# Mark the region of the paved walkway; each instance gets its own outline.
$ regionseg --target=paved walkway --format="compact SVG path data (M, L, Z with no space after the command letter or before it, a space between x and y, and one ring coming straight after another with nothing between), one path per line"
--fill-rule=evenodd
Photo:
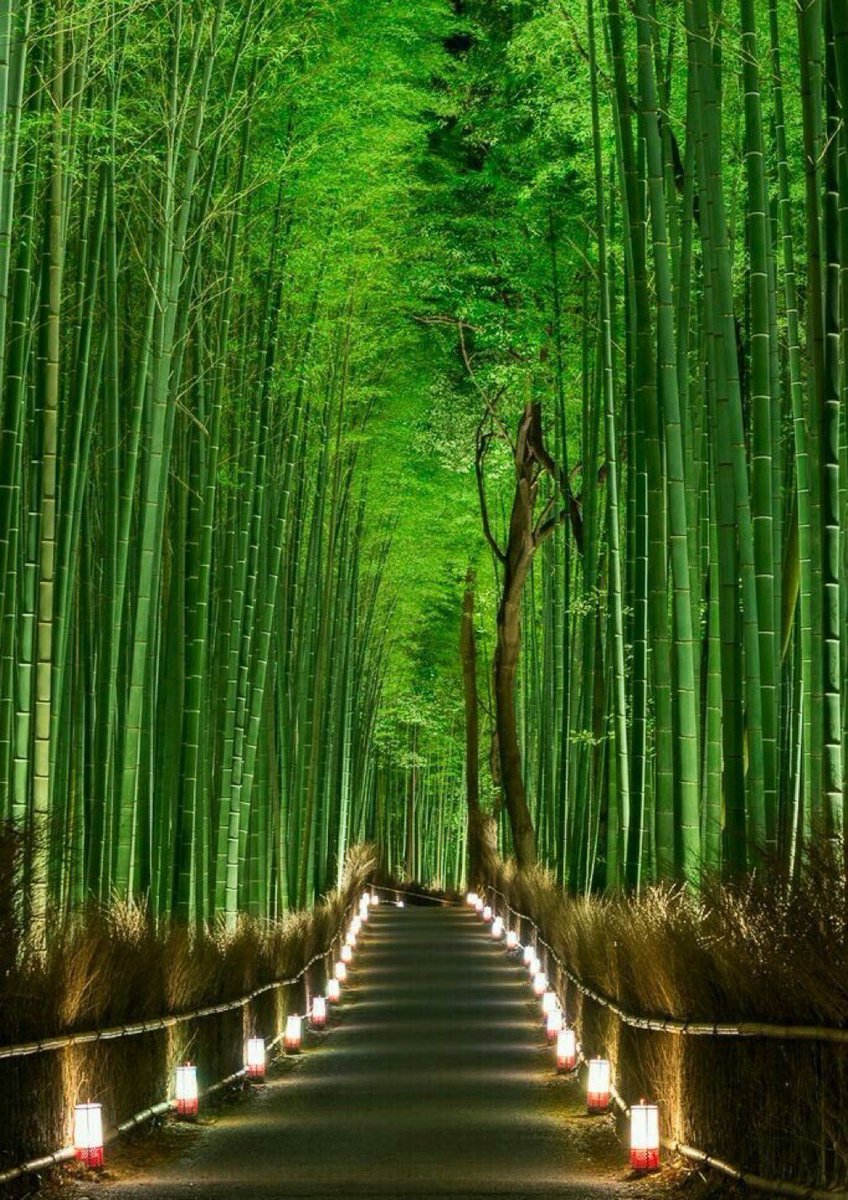
M360 1198L545 1197L568 1200L641 1195L641 1186L626 1182L625 1156L603 1123L583 1118L581 1085L555 1078L524 974L488 936L470 910L427 907L396 908L382 904L363 935L342 1016L320 1047L304 1054L293 1069L272 1071L261 1095L225 1113L166 1164L130 1181L91 1189L104 1200L273 1200L292 1197Z

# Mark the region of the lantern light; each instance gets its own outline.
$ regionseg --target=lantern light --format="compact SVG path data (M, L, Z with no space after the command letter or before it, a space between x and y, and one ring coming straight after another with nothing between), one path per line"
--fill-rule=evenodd
M347 967L345 961L336 961L334 968L334 975L337 982L341 984L347 982Z
M493 939L497 940L501 938L504 930L503 920L499 915L492 921L491 932Z
M610 1064L608 1060L599 1058L591 1059L588 1065L587 1108L590 1113L602 1113L608 1110L610 1102Z
M477 892L468 892L466 898L467 905L471 907L474 907L478 898Z
M195 1065L186 1063L176 1068L175 1090L176 1108L177 1114L182 1117L192 1117L198 1114L198 1092L197 1069Z
M102 1106L98 1103L85 1103L75 1105L74 1116L74 1150L75 1158L89 1168L94 1169L102 1168L104 1159L102 1121Z
M474 905L475 912L482 913L484 906L484 902L481 897L477 896Z
M507 951L514 951L518 949L518 934L516 930L508 930L506 937L506 947Z
M543 1015L548 1016L554 1010L559 1007L559 1002L556 994L553 990L547 989L542 996L542 1007Z
M524 965L529 967L530 964L536 956L534 947L530 944L528 944L524 947L522 959Z
M369 916L369 905L363 902L360 902L359 911L359 916L362 923L367 923Z
M342 946L340 953L340 958L343 963L348 964L352 963L353 953L352 948L348 943Z
M483 909L481 914L483 921L487 923L491 921L493 917L493 913L492 909L490 905L484 905Z
M284 1036L284 1049L287 1054L295 1054L300 1052L302 1036L302 1024L301 1017L296 1014L291 1014L287 1016Z
M360 899L360 905L367 907L371 902L371 894L369 889L363 893Z
M546 1023L546 1033L548 1042L552 1043L556 1042L563 1025L563 1014L561 1009L557 1006L547 1014Z
M547 989L547 978L543 971L539 971L534 975L532 984L534 993L538 998L542 997Z
M401 909L405 908L405 902L399 899L395 901L395 907Z
M534 954L528 966L528 974L531 979L541 971L541 963L538 957Z
M361 931L362 925L361 917L357 915L352 919L350 929L358 938Z
M312 1000L311 1013L311 1024L314 1029L322 1029L326 1026L327 1010L325 996L314 996Z
M248 1039L246 1044L245 1065L246 1074L249 1079L260 1080L265 1079L266 1061L266 1050L264 1038L258 1037L253 1037Z
M370 903L373 906L379 905L380 901L379 893L375 892L371 892Z
M341 987L338 978L333 977L327 982L327 999L328 1003L339 1003L341 996Z
M630 1157L631 1169L639 1171L654 1171L659 1169L660 1144L658 1106L642 1102L631 1107L631 1150Z
M347 946L351 948L355 948L357 944L357 936L355 932L351 929L347 932L345 941Z
M575 1030L566 1027L561 1028L557 1036L556 1051L556 1068L558 1073L569 1073L574 1070L577 1060Z

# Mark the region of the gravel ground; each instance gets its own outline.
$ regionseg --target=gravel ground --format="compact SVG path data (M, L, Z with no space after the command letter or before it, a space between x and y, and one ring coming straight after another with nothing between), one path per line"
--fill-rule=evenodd
M315 1038L304 1054L269 1071L268 1084L242 1103L226 1105L210 1122L110 1151L110 1175L97 1183L77 1182L74 1196L113 1200L287 1200L291 1197L425 1200L429 1197L499 1197L558 1200L670 1196L667 1185L630 1178L623 1148L614 1136L611 1120L585 1117L580 1083L555 1077L523 971L510 962L469 911L426 907L397 908L383 904L373 916L361 942L346 998L327 1033Z

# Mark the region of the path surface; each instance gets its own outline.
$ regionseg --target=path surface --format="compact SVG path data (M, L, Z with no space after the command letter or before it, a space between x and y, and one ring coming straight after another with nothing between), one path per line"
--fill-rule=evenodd
M348 998L337 1024L317 1048L302 1055L295 1068L270 1073L268 1086L254 1099L227 1111L167 1162L130 1181L86 1190L105 1200L268 1200L293 1197L329 1198L526 1197L575 1200L642 1195L640 1185L625 1182L624 1154L603 1124L583 1118L580 1086L555 1077L523 973L486 934L473 914L461 909L383 906L376 911L360 943Z

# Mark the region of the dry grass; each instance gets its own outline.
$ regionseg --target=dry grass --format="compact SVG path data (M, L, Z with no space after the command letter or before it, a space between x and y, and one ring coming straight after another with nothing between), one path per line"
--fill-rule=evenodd
M823 852L810 860L792 888L779 872L756 874L732 884L707 883L700 897L672 888L652 888L639 897L570 899L542 869L519 875L510 863L501 867L497 882L515 908L532 916L569 969L592 989L616 1000L624 1009L637 1015L730 1023L751 1022L848 1026L848 900L841 865ZM564 985L568 1008L590 1053L604 1052L612 1060L621 1092L630 1100L649 1094L661 1102L666 1133L769 1178L791 1179L818 1187L848 1184L848 1047L834 1044L688 1037L642 1031L624 1026L603 1007L585 999L576 987Z
M131 1023L234 1000L267 983L295 974L333 939L349 901L372 874L375 859L371 847L356 847L348 854L342 885L309 911L293 913L282 921L265 923L243 917L233 932L220 927L198 930L154 922L144 906L117 904L80 913L60 926L45 956L27 955L14 902L17 844L13 836L0 833L0 1043L6 1044L59 1034ZM72 1106L78 1099L99 1099L108 1124L115 1124L167 1096L174 1063L189 1058L198 1063L202 1082L211 1083L241 1068L245 1035L256 1030L271 1038L279 1032L286 1013L303 1005L304 983L267 993L243 1009L182 1024L170 1030L0 1062L0 1170L68 1143ZM321 959L309 970L309 987L323 989L325 965Z

